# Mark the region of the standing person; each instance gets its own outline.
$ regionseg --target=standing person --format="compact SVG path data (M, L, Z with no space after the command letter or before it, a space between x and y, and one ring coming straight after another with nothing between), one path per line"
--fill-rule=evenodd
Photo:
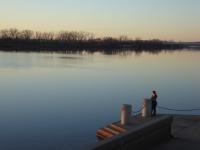
M156 112L157 102L157 96L158 98L157 93L156 91L152 91L152 95L151 99L152 103L151 115L154 116L156 116Z

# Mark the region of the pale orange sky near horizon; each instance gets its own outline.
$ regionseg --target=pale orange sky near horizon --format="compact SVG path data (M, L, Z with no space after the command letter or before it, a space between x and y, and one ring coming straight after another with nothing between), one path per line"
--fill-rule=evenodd
M143 39L153 39L158 38L164 40L189 41L200 41L200 29L199 31L200 23L200 1L196 0L119 0L67 0L69 1L61 0L50 0L46 1L34 0L0 0L1 3L0 8L0 29L10 28L29 29L36 31L51 31L55 32L65 30L85 31L94 33L97 37L108 36L117 37L121 35L126 35L131 38L139 37Z

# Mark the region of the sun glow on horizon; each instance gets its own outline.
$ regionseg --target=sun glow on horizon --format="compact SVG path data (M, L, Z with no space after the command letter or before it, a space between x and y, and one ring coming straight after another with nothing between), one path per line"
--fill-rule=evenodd
M0 0L1 4L0 9L0 21L1 19L0 29L8 28L29 29L36 31L51 31L55 32L64 30L73 31L85 31L94 33L97 37L108 36L117 37L121 35L126 35L131 38L139 37L143 39L155 39L185 41L200 41L200 33L199 29L200 23L199 16L200 18L200 10L199 12L200 1L192 0L156 0L152 1L142 0L108 0L110 1L102 0L67 0L69 1L61 0L50 0L46 1L34 0Z

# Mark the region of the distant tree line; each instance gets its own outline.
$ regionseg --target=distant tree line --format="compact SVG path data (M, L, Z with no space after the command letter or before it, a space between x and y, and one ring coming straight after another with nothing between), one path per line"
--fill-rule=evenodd
M50 50L54 51L61 50L59 51L66 50L83 50L88 49L86 50L108 49L106 50L115 49L119 49L140 50L145 49L149 50L168 49L174 49L183 48L183 45L174 42L162 41L156 39L152 40L145 40L137 39L133 40L125 36L121 36L117 38L110 37L96 38L93 33L86 32L68 31L62 31L57 33L51 32L35 32L31 30L20 30L12 28L13 29L6 29L0 30L0 50L29 50L33 51Z
M58 33L50 32L35 32L31 30L24 30L18 31L20 30L12 28L10 29L6 29L0 30L0 39L9 40L42 40L47 41L51 40L68 41L80 41L94 39L94 35L91 33L85 32L67 31L63 31Z

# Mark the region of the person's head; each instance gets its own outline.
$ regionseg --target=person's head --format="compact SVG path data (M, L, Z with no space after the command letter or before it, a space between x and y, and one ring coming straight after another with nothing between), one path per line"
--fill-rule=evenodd
M152 92L153 95L157 96L157 93L154 89Z

